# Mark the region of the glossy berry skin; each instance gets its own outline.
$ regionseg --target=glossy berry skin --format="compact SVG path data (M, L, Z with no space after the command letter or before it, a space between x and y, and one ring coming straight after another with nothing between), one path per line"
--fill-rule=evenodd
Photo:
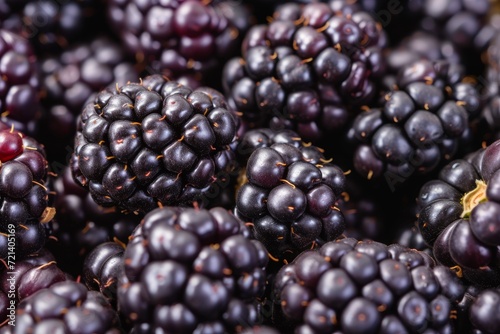
M471 323L474 329L481 332L481 333L492 334L500 330L500 323L497 315L499 311L499 303L500 295L498 289L485 289L479 293L470 306L468 315Z
M26 298L34 294L38 291L49 287L54 284L70 279L66 273L62 271L60 267L56 264L56 260L53 254L44 247L39 252L34 253L22 260L15 263L15 272L3 266L0 270L0 277L3 283L0 287L0 303L5 306L0 313L0 320L2 323L8 319L10 312L7 308L10 304L12 299L17 305Z
M382 107L369 109L357 116L350 126L348 136L354 147L352 165L358 174L369 180L384 180L390 189L394 190L408 180L434 171L459 153L459 144L466 145L470 140L471 130L469 124L479 113L481 102L479 91L472 83L462 82L463 74L459 65L443 61L430 61L422 59L400 68L396 80L397 88L387 93Z
M315 144L333 130L342 128L355 112L355 107L370 103L376 94L375 79L383 73L384 65L382 49L386 44L385 34L381 27L368 13L353 9L342 1L339 9L335 7L335 0L329 3L313 3L307 4L287 3L277 7L270 23L253 26L246 35L242 48L242 57L233 58L226 63L222 78L225 92L231 104L240 112L251 127L290 128L298 133L300 137Z
M118 308L134 331L140 331L146 333L155 333L164 328L174 328L180 333L190 333L203 332L209 328L219 328L214 332L232 332L256 325L259 320L256 298L262 295L265 285L265 270L268 260L264 246L258 241L249 239L249 232L242 221L223 208L213 208L209 210L177 207L162 207L154 210L147 214L132 236L123 254L124 264L124 274L119 276L118 295Z
M41 115L41 107L39 98L40 86L40 71L38 62L32 46L28 40L16 33L8 30L0 29L0 42L3 46L0 50L0 75L1 79L0 100L0 120L10 125L14 125L15 129L30 135L35 134L36 121Z
M124 249L124 243L121 244L117 242L108 241L100 244L90 251L86 257L82 266L83 281L89 289L101 292L110 302L116 308L116 303L118 283L119 276L122 274L124 263L123 259Z
M40 137L45 140L49 155L52 160L63 161L64 157L61 152L65 152L65 145L71 145L76 131L76 119L85 104L91 96L108 87L122 86L128 82L135 82L139 80L139 74L135 68L133 63L126 55L122 47L115 41L104 35L102 35L89 42L82 41L70 44L71 46L60 53L47 56L40 61L41 65L43 97L42 102L46 110L40 121Z
M317 250L305 251L279 271L274 281L273 298L275 309L274 319L281 319L277 326L286 326L287 332L304 333L332 333L336 332L349 333L415 333L427 330L440 332L453 331L456 322L450 316L456 311L457 305L465 293L465 287L449 268L442 266L436 266L431 257L421 252L395 244L389 245L373 241L360 241L350 238L327 242Z
M238 188L235 211L238 216L250 223L254 237L265 245L272 260L280 264L285 260L290 261L301 251L334 239L344 232L345 226L343 213L335 206L345 186L345 177L342 170L323 156L322 149L303 143L298 135L290 130L273 131L269 129L248 130L236 151L243 156L249 155L246 165L246 181Z
M421 234L426 243L433 248L433 252L438 261L450 267L455 266L463 275L467 279L480 286L490 287L498 285L498 249L498 211L500 207L498 191L498 153L500 145L500 141L496 141L485 148L470 154L465 158L452 161L440 170L438 179L430 181L423 185L417 199L420 211L418 217L418 227Z
M241 41L250 24L251 14L245 6L236 1L217 1L209 3L197 0L159 2L144 4L137 0L117 1L113 0L107 2L107 13L112 30L118 35L127 49L137 60L149 74L158 73L182 82L194 88L189 82L200 82L204 85L219 87L220 83L212 75L218 75L225 60L238 54Z
M16 326L5 326L0 330L1 334L11 334L20 331L25 333L50 332L79 333L118 334L120 331L118 315L103 295L95 291L88 291L82 283L67 281L54 284L48 288L39 291L19 304L16 313Z
M229 145L235 140L237 122L234 113L228 109L222 94L211 88L192 89L173 81L168 81L158 75L145 77L140 83L131 83L112 90L101 91L92 102L85 105L79 118L72 165L73 176L78 183L87 188L97 204L106 207L113 207L130 212L147 212L160 205L189 205L195 202L204 207L209 198L204 196L219 177L231 171L233 151Z
M6 123L0 122L0 139L2 139L1 147L5 150L0 154L2 158L0 168L0 245L0 255L1 259L7 259L9 252L8 243L11 242L10 248L14 246L16 258L21 259L39 250L43 247L50 232L50 223L55 213L55 209L50 206L49 197L50 190L47 185L48 165L45 155L44 147L34 139L10 127Z

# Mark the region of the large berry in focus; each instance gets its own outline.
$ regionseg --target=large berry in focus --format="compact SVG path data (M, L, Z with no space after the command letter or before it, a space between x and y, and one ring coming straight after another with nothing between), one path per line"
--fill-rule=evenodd
M457 308L465 293L465 287L452 270L444 266L435 265L431 257L424 253L395 244L388 245L372 241L359 241L350 237L326 243L318 250L305 251L279 271L274 281L273 298L274 311L273 320L276 325L287 329L286 333L332 333L336 332L349 333L414 333L429 332L450 333L455 331Z
M256 129L247 132L242 139L237 151L242 156L249 155L242 184L238 189L235 210L236 214L250 224L253 236L264 244L270 254L270 258L276 262L289 261L302 251L320 245L341 235L345 228L344 216L336 205L345 187L345 177L343 171L324 157L321 148L303 142L297 134L290 130L273 131L269 129Z
M126 211L147 212L156 207L166 205L191 205L194 201L203 206L206 201L205 195L220 174L227 175L227 171L233 167L233 152L230 147L236 135L236 117L227 107L222 94L211 88L192 89L174 81L168 81L157 74L146 78L139 83L130 83L120 87L101 91L92 102L85 105L79 118L72 165L72 173L77 182L88 189L93 199L101 206L118 208Z
M267 252L260 242L248 238L249 233L243 222L223 208L201 209L173 207L162 207L149 212L132 236L124 254L124 274L120 276L118 288L118 307L134 331L153 333L159 332L163 328L175 328L178 333L235 333L246 327L252 327L260 322L257 299L262 295L266 278L264 269L268 261Z

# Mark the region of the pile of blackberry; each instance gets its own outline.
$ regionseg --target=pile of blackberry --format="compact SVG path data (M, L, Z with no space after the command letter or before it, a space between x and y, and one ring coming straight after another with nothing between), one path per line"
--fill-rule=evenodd
M453 333L488 334L499 333L500 267L500 110L500 2L481 0L0 0L0 333L212 334Z
M304 5L290 2L278 6L268 24L261 24L253 26L246 35L242 47L242 57L233 58L226 63L222 76L225 93L236 110L242 113L243 120L251 127L289 128L297 132L303 139L317 144L319 140L327 138L330 132L342 128L357 111L356 107L372 102L377 94L376 80L383 74L385 65L382 51L387 41L381 25L368 13L346 1L333 1L326 3L316 2Z

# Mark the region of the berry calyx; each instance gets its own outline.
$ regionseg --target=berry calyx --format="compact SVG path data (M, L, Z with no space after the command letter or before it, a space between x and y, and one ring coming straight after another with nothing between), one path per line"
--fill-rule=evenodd
M465 194L462 199L463 211L460 218L468 218L475 207L480 203L487 201L486 192L487 188L487 184L482 180L476 180L476 188Z

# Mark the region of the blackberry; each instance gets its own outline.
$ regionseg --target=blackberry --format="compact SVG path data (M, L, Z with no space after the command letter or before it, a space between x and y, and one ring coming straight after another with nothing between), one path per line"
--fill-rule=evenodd
M0 122L0 258L5 260L10 253L14 253L17 261L41 249L44 245L50 231L50 223L55 213L55 209L49 205L49 190L46 184L48 172L48 164L45 156L44 147L31 137L27 136L4 123Z
M431 258L423 253L396 245L388 245L372 241L362 242L355 239L339 239L325 244L318 250L305 251L292 262L281 269L274 282L275 318L282 317L280 324L287 325L289 333L332 333L337 331L347 333L420 333L428 330L434 332L453 332L457 305L466 291L463 285L453 272L444 266L434 265Z
M70 280L71 278L57 266L54 255L44 247L39 252L34 253L20 261L16 261L12 268L7 266L0 268L0 277L2 280L0 287L0 303L2 307L0 314L0 324L4 324L10 320L15 320L15 311L19 302L32 295L40 290L62 281Z
M478 294L470 306L468 315L472 326L478 333L491 334L496 333L500 331L500 323L498 315L500 311L499 307L500 303L500 291L497 289L485 289Z
M498 216L496 212L498 204L497 185L497 158L500 141L496 141L487 147L479 150L461 159L457 159L452 161L440 170L438 179L429 181L422 186L417 201L420 210L418 218L418 224L419 230L427 244L433 248L434 255L439 262L450 267L454 267L469 281L479 286L490 287L499 285L498 244Z
M481 106L480 94L475 85L464 76L460 66L446 61L436 61L420 60L401 69L398 74L396 89L386 94L384 107L368 109L357 116L350 126L348 136L352 143L354 152L352 165L357 173L369 180L384 180L390 189L394 190L409 179L432 172L458 154L459 144L463 145L470 144L471 132L469 122L476 118Z
M0 333L4 334L23 333L47 333L52 332L73 334L80 333L113 334L117 334L121 332L118 315L102 294L94 291L88 291L83 284L71 281L67 281L54 284L48 288L39 291L22 302L16 309L15 326L5 326L0 329Z
M173 331L177 333L234 332L256 325L258 321L258 299L263 292L265 281L265 267L268 261L266 250L260 242L248 238L249 233L243 222L223 208L201 209L174 207L162 207L149 212L133 234L125 250L124 257L124 275L120 275L118 289L118 306L122 315L128 319L134 331L145 333L156 333L160 331Z
M288 261L303 250L336 238L344 232L345 224L343 213L335 206L344 189L346 180L343 171L324 157L321 148L302 142L300 137L291 130L273 131L269 129L257 129L245 133L237 152L251 152L245 167L245 180L239 188L237 194L235 212L242 219L249 223L254 237L265 245L272 259L277 262ZM253 149L254 144L259 145Z
M156 207L164 205L190 205L195 202L204 207L209 197L204 197L220 175L226 175L231 171L234 153L229 145L236 139L236 117L227 107L222 94L215 90L206 88L192 89L174 81L168 81L159 75L147 76L141 83L131 83L112 90L108 89L100 92L93 102L86 104L80 115L75 143L75 151L71 163L73 176L77 182L88 189L95 202L104 207L115 207L130 212L147 212Z
M144 4L137 0L113 0L107 2L107 11L111 26L131 54L135 55L138 63L142 65L149 74L160 73L194 88L193 83L213 86L220 89L220 82L216 79L225 60L238 54L240 43L251 23L249 10L238 1L219 1L207 2L196 0L182 1L157 2Z
M104 243L114 241L126 244L130 235L141 219L143 215L126 215L112 208L104 208L96 204L87 190L76 184L71 175L71 171L68 166L62 174L55 178L53 188L56 193L54 200L54 205L56 212L53 223L52 239L47 243L47 247L52 250L56 255L58 263L64 270L76 276L81 275L85 259L93 249Z
M36 56L29 41L18 34L8 30L0 29L0 42L2 45L0 52L0 75L2 79L2 88L0 91L0 120L10 125L14 125L16 129L30 135L35 135L37 119L41 116L41 107L39 98L40 86L40 71Z
M90 42L73 43L71 47L62 52L45 57L41 60L43 98L42 102L46 110L40 122L41 137L45 139L49 157L53 160L64 161L59 152L64 152L64 145L71 145L76 131L76 119L85 104L93 93L97 93L108 86L124 85L128 82L135 82L139 79L139 75L135 69L133 62L126 58L121 46L116 42L105 35L101 35Z
M85 261L81 267L83 272L83 279L86 286L91 290L100 291L110 302L116 308L116 303L118 283L118 277L122 274L123 266L124 243L110 242L103 242L97 246L86 256Z
M375 81L384 73L384 60L381 53L386 44L385 34L381 26L366 12L354 9L344 2L332 1L328 3L314 3L303 5L295 3L286 3L277 8L269 24L253 25L246 35L242 47L242 57L234 57L226 63L222 76L224 90L229 101L237 111L241 112L244 120L252 127L290 128L298 133L300 137L315 144L322 138L326 138L331 130L341 129L356 111L359 106L370 103L376 95Z

